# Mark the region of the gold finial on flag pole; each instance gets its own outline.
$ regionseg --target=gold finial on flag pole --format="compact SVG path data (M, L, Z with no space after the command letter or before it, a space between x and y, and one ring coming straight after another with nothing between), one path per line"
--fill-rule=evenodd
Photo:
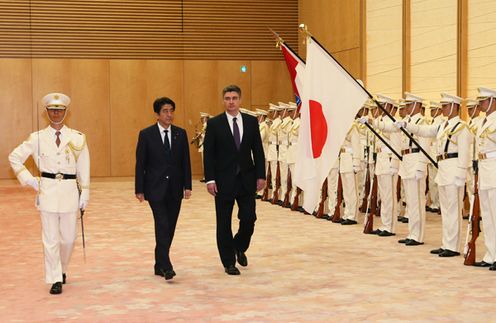
M305 34L305 38L303 40L303 44L305 44L307 38L312 37L312 35L308 30L307 24L301 23L298 28L300 32L304 33Z
M284 41L280 36L280 35L275 32L274 30L269 27L268 27L269 29L273 34L276 39L276 48L280 48L280 45L285 42Z

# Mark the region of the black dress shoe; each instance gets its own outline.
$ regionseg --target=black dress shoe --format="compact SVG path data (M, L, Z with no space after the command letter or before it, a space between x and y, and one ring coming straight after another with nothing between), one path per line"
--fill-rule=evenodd
M369 234L377 235L381 235L380 234L382 231L378 229L374 230L372 230Z
M246 267L248 264L247 258L244 252L242 251L236 250L236 255L237 261L241 266Z
M161 270L155 269L154 274L158 276L164 277L164 272Z
M176 273L171 269L167 269L169 270L163 270L163 275L166 281L167 280L171 280L175 275L176 277Z
M382 231L377 235L383 237L395 236L397 234L393 233L392 233L388 231L384 230L385 231Z
M436 254L438 255L445 251L443 248L440 248L432 250L429 252L432 254Z
M62 278L63 278L62 283L65 284L66 284L66 275L64 272Z
M408 246L414 246L421 245L425 244L423 242L419 242L415 240L411 239L409 241L404 244Z
M490 267L493 265L484 261L479 261L481 262L474 262L473 266L480 267Z
M50 294L61 294L62 292L62 284L61 282L57 282L53 284L50 290Z
M357 224L357 221L348 219L345 220L340 223L343 225L353 225Z
M229 275L240 275L240 271L233 265L228 265L230 266L225 267L225 272Z
M408 223L409 221L409 219L405 217L402 217L404 218L400 221L403 223Z
M407 242L411 241L411 239L405 238L406 239L402 239L398 240L398 243L406 244Z
M432 208L429 206L425 206L425 210L428 212L432 212Z
M464 215L466 216L462 216L463 221L464 220L468 220L469 219L469 215Z
M489 269L491 271L496 271L496 262L494 262Z
M460 253L455 251L451 251L451 250L446 249L441 253L440 252L439 257L451 257L460 256Z
M436 213L440 213L440 209L438 208L430 208L430 212Z

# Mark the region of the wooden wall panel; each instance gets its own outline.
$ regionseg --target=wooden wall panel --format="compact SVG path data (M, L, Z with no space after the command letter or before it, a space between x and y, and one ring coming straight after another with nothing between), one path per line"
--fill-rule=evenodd
M31 60L27 59L0 59L0 107L1 111L0 126L1 131L0 150L0 178L13 178L14 174L10 167L8 160L8 154L18 145L24 140L27 139L33 128L32 117L31 64Z
M264 109L268 109L267 105L269 102L276 103L279 101L286 102L290 101L295 102L295 98L292 94L292 87L287 67L285 61L253 61L251 65L252 67L252 86L251 91L252 95L251 102L252 109L259 108Z
M137 141L138 131L155 121L153 114L152 109L146 106L147 101L146 94L146 62L139 60L112 60L110 63L110 104L112 112L110 117L111 123L111 176L129 176L134 174L135 158L135 150Z
M71 116L69 126L86 134L87 140L89 146L91 159L91 176L110 176L111 172L110 159L111 161L110 146L110 119L111 111L110 107L109 78L109 60L78 60L70 60L70 90L72 103L69 111Z
M360 20L361 15L361 11L364 7L359 0L349 0L345 1L337 0L299 0L299 23L305 23L312 34L322 45L335 56L355 56L354 51L353 54L348 54L334 55L340 52L359 49L359 55L357 60L353 59L349 59L345 62L339 62L347 69L357 78L362 78L361 72L365 69L361 67L362 61L361 36L360 32L362 24ZM306 55L306 45L303 45L303 34L299 34L299 55L305 59Z

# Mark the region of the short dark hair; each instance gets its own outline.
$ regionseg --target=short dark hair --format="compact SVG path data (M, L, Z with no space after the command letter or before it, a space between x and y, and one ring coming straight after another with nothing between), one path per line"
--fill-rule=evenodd
M153 104L153 109L156 114L159 114L161 110L164 105L168 104L172 106L172 110L175 111L175 104L173 100L167 97L160 97L155 100Z
M236 85L228 85L223 89L222 93L223 97L227 92L236 92L241 98L241 89Z

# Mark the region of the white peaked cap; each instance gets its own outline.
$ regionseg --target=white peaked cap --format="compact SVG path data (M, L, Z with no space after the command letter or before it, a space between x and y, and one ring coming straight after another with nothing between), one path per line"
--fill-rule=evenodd
M389 97L385 96L381 94L377 94L377 101L381 103L386 103L394 105L395 103L393 99Z
M466 106L469 107L474 107L478 105L478 101L476 100L470 99L466 99Z
M457 96L445 93L441 93L441 97L442 97L440 101L441 104L454 103L460 105L462 100L462 98Z
M496 91L492 89L483 87L479 87L478 90L479 94L478 99L484 99L490 97L496 97Z
M209 114L204 112L200 112L200 116L201 118L205 117L209 117L210 115Z
M243 113L247 113L250 111L244 108L240 108L239 111Z
M260 109L257 108L256 111L257 114L260 115L266 115L264 116L268 115L268 112L266 110Z
M439 107L439 103L434 101L430 101L430 109L438 109Z
M292 107L297 108L297 104L293 102L292 102L287 103Z
M255 113L255 111L248 110L247 109L245 113L252 116L257 117L257 113Z
M42 103L45 108L56 109L63 109L67 108L71 101L69 97L67 95L60 93L49 93L42 98Z
M281 110L278 108L280 107L274 104L270 103L269 103L269 111L277 111Z
M423 99L423 98L420 97L411 93L407 92L404 93L405 97L404 101L408 103L409 102L417 102L422 103Z

